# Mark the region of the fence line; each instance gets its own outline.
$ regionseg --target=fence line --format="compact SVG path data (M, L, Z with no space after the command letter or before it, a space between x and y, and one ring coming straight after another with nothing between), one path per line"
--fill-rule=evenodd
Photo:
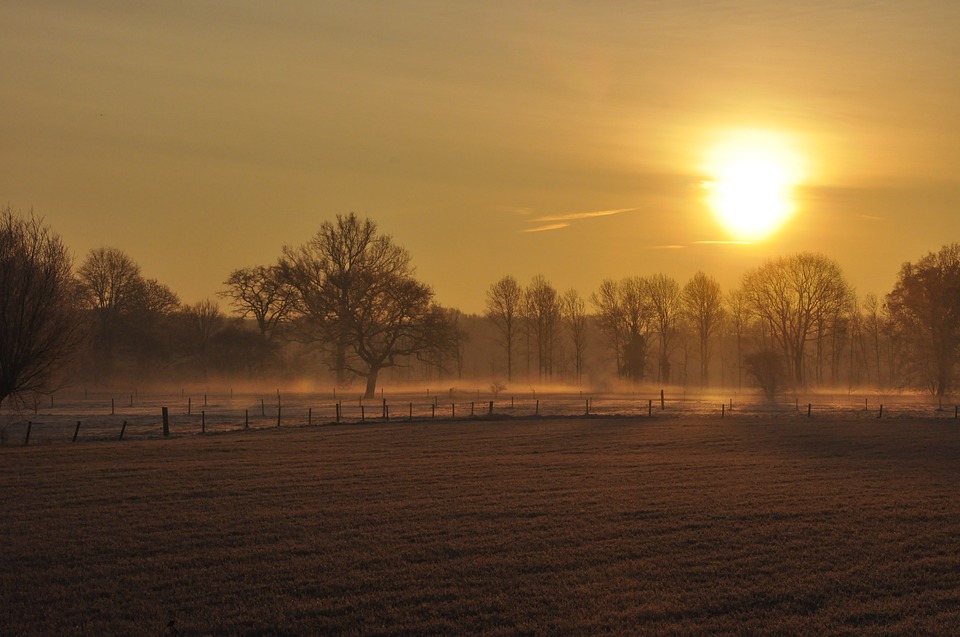
M864 397L815 396L802 402L799 397L774 403L763 402L754 396L721 399L669 394L663 390L653 394L553 394L532 392L521 397L514 395L485 396L465 392L458 395L403 395L364 400L345 398L342 393L333 400L318 395L277 393L269 402L258 394L202 395L203 411L193 410L193 397L181 392L179 399L169 394L153 396L132 393L126 407L107 395L94 397L87 392L82 400L51 400L47 409L33 402L28 420L20 414L0 414L0 442L0 446L17 446L93 440L131 440L254 429L357 424L572 417L601 418L607 417L668 418L698 417L737 418L794 417L804 419L829 418L839 420L893 420L900 418L960 419L960 405L950 408L916 396L900 396Z

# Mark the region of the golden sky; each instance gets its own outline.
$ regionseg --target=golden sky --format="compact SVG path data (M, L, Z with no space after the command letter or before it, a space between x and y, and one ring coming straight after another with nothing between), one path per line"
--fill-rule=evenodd
M421 278L433 285L440 303L480 312L486 287L507 273L524 282L541 272L561 290L574 286L588 297L603 278L664 272L683 282L699 268L716 276L726 288L735 285L744 271L775 255L815 249L837 259L859 292L888 292L901 265L960 237L960 3L949 0L756 2L365 2L51 2L0 3L0 201L43 214L80 257L101 244L121 248L190 303L214 295L234 268L274 262L284 244L302 244L326 220L350 211L369 215L411 252ZM732 244L703 201L703 157L712 140L738 129L773 131L793 138L806 163L806 182L795 190L796 212L773 238L750 245Z

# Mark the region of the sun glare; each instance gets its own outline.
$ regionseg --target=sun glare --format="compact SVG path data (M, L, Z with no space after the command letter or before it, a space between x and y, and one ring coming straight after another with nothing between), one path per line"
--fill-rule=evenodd
M793 199L793 191L802 179L799 156L785 136L764 132L740 132L726 137L712 147L708 154L705 171L710 177L704 184L710 209L733 239L754 241L766 238L779 229L795 212L796 205Z

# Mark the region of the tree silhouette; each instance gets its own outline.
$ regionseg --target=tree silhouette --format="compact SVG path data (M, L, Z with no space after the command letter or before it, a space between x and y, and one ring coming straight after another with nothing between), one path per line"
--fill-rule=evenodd
M645 375L647 350L652 310L649 299L646 279L639 277L627 277L618 282L610 279L604 280L597 291L592 295L591 300L597 311L598 327L607 340L616 357L618 376L628 378L635 381L644 381Z
M955 359L960 350L960 244L944 245L937 253L930 252L915 264L908 262L903 265L894 288L887 296L887 302L894 327L898 336L906 342L905 353L908 370L916 383L926 387L940 398L952 390L955 382Z
M335 222L325 222L313 238L299 248L285 247L281 265L285 279L295 292L294 301L319 345L333 351L333 366L341 383L347 371L366 378L366 397L374 397L379 372L385 368L400 364L404 357L424 355L443 340L442 335L449 327L441 309L434 302L431 288L415 279L408 253L388 236L378 234L376 224L352 213L346 216L338 215Z
M507 381L513 380L513 361L515 349L515 343L523 310L523 290L514 278L508 275L495 282L487 292L486 301L486 316L496 327L500 334L501 341L506 355L507 367Z
M693 327L698 341L700 358L700 384L705 387L708 383L709 366L714 336L719 332L724 314L723 298L719 282L699 270L684 287L681 294L681 301L684 313Z
M586 306L580 294L574 289L569 289L560 298L562 316L569 330L575 374L578 386L582 383L586 345Z
M749 309L745 295L742 290L737 289L728 293L726 302L727 306L727 316L729 316L729 328L734 338L736 357L737 381L736 388L742 388L743 355L743 342L750 316Z
M203 380L207 379L209 372L212 344L218 333L225 328L226 318L215 301L208 298L193 305L187 306L183 311L183 316L188 327L186 335L187 354L196 359L200 366L200 370Z
M538 370L540 380L553 377L554 358L560 320L560 300L557 291L546 279L543 275L536 275L524 292L524 304L526 316L537 347Z
M268 340L272 340L280 323L288 317L291 311L293 296L279 266L257 266L234 270L224 283L228 288L219 295L229 299L241 319L252 315L256 321L261 336Z
M664 383L669 383L671 376L670 356L674 337L676 335L680 304L680 290L679 285L673 278L658 274L646 279L646 287L648 296L653 313L653 323L659 339L658 358L658 380Z
M60 237L31 213L27 218L8 206L0 211L0 402L11 396L20 400L25 393L46 391L62 363L79 340L78 289L72 274L72 260Z
M767 401L771 403L775 402L778 392L782 389L784 376L784 372L782 356L778 351L770 349L762 349L746 356L745 361L747 370L761 389Z
M99 379L113 371L114 359L124 317L132 310L140 292L143 282L139 265L122 250L110 247L101 247L91 250L77 271L84 305L89 310L92 321L91 335L95 364L95 374Z
M806 252L773 260L745 274L743 282L743 292L753 314L757 316L776 343L790 369L792 380L800 386L805 385L804 364L807 343L814 337L816 328L821 317L832 316L850 301L850 290L836 261L819 254Z

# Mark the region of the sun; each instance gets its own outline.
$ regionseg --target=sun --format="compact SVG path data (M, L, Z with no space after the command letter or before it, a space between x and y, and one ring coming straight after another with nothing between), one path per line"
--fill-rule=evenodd
M768 237L778 230L795 213L796 205L793 196L794 189L803 180L799 154L786 136L768 132L752 131L740 131L726 136L711 147L707 154L705 170L709 178L704 184L707 202L714 215L733 239L747 241L757 241Z

